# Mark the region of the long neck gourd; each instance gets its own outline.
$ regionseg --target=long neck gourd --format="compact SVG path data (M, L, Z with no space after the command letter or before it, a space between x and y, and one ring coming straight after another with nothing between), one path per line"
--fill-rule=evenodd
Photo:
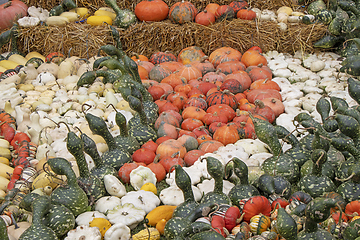
M123 164L131 161L131 157L130 153L125 150L120 148L116 143L116 142L114 138L108 129L105 121L101 118L91 114L92 113L86 113L85 117L93 134L96 134L102 136L106 142L109 148L109 151L105 152L102 156L104 163L113 167L118 170Z
M316 109L318 113L319 113L322 120L324 130L325 130L328 132L333 132L337 130L338 129L338 125L335 119L331 118L329 118L329 114L331 110L331 105L329 101L324 97L322 97L317 101L316 105Z
M40 197L36 198L32 204L32 211L33 213L32 222L29 228L25 230L21 236L20 236L19 240L29 240L50 239L55 240L59 239L54 231L50 228L46 226L42 223L42 219L48 211L49 211L51 202L49 197L47 196L38 196Z
M84 190L79 187L76 176L73 170L69 161L63 158L50 158L47 162L51 168L54 173L60 175L65 175L67 179L67 185L58 187L50 194L51 200L54 204L61 204L65 206L70 209L75 217L82 213L86 211L88 207L88 198Z
M360 145L360 124L354 117L346 115L340 114L336 114L335 116L335 120L337 121L339 128L340 131L345 135L351 138L353 138L352 139L357 147L359 147Z
M355 164L350 167L349 171L351 174L348 179L340 185L337 189L337 193L338 193L343 197L346 202L350 202L359 199L360 193L360 166L359 164Z
M249 198L253 196L260 195L259 191L252 185L248 183L248 169L247 165L240 159L235 157L231 160L233 163L233 170L234 174L239 178L240 183L237 184L229 191L228 196L230 199L233 205L235 205L239 207L240 200Z
M157 139L157 135L154 129L151 128L148 123L147 117L143 109L143 105L139 99L131 95L128 98L129 105L131 109L132 109L138 113L140 118L140 124L135 126L131 126L129 130L129 134L137 139L137 140L141 145L145 143L150 140L155 140Z
M326 152L322 149L314 149L311 156L313 163L312 173L307 175L300 179L298 185L301 190L309 194L314 198L322 196L326 192L335 191L335 185L329 177L322 175L322 165L327 161L327 156Z
M131 154L141 147L139 143L136 139L135 137L129 135L127 126L127 122L125 117L121 112L117 111L116 110L115 121L117 125L118 125L120 130L120 134L119 135L115 137L116 144L122 148L127 150Z
M201 201L203 203L210 203L225 204L229 204L232 202L231 201L227 195L223 193L223 186L224 168L222 163L217 159L213 157L207 157L206 160L207 166L207 170L209 174L215 181L215 183L214 190L204 195Z
M109 165L105 164L103 160L99 154L96 144L93 139L92 139L87 135L83 132L80 136L84 145L84 151L93 159L95 166L90 171L91 175L97 176L98 178L102 180L104 176L108 174L117 175L117 171L112 167Z

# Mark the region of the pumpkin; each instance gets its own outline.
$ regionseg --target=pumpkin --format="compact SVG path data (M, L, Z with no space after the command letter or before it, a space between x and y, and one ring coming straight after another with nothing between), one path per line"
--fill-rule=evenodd
M178 55L178 62L179 62L185 65L188 64L189 64L194 61L200 61L205 55L205 53L199 47L195 46L189 46L191 47L187 47L181 50Z
M17 0L11 0L7 2L6 2L1 5L0 6L0 14L2 18L0 22L0 30L7 29L5 28L10 28L19 19L25 16L27 16L27 10L28 8L26 4L21 1Z
M216 18L214 14L209 12L205 9L205 10L197 14L195 18L195 22L202 25L207 26L214 23L216 20Z
M237 13L237 15L236 13L237 18L245 20L254 20L256 17L256 12L252 11L254 10L248 9L240 9Z
M204 82L200 82L197 88L201 91L203 95L208 96L206 95L210 94L209 91L214 88L217 88L216 84L212 82L208 81L202 81Z
M156 152L156 150L158 146L158 144L157 144L152 140L150 140L148 141L141 146L141 148L144 148L150 150L154 152Z
M360 215L360 200L355 200L350 202L346 205L345 210L345 214L347 214L350 220L355 216L358 215L356 216Z
M176 140L172 139L168 139L160 144L159 145L156 151L156 154L160 154L160 159L170 156L177 152L179 152L179 157L182 158L185 156L186 152L186 148L181 143Z
M222 143L225 145L234 143L240 139L240 137L238 133L237 126L233 123L229 123L217 129L213 135L213 139Z
M157 179L157 182L159 182L165 179L166 175L166 171L164 167L160 162L159 164L159 156L156 156L153 162L146 166L155 174L155 175Z
M226 76L225 74L219 71L215 71L217 72L209 72L203 75L202 81L208 81L213 83L218 82L223 82L225 80Z
M196 136L197 137L204 135L210 135L210 133L208 129L204 126L199 126L201 127L198 127L192 130L192 131Z
M158 100L162 96L165 94L165 90L161 87L157 85L153 85L148 88L148 92L150 93L153 98L154 101Z
M205 154L205 152L201 150L195 149L190 151L189 151L185 154L184 159L185 165L188 166L192 166L199 158L200 157Z
M241 93L243 91L241 83L235 79L227 79L221 84L220 89L220 90L224 90L226 89L230 91L230 92L234 94Z
M260 79L256 80L250 85L250 89L274 89L280 91L281 91L280 87L279 86L275 81L270 81L272 80L267 78L265 79Z
M281 100L274 98L269 97L271 98L266 98L262 99L262 101L265 105L270 107L274 112L275 113L275 117L277 117L281 114L285 112L285 107Z
M254 103L256 99L262 100L265 98L276 98L282 101L282 98L280 92L276 90L272 89L252 89L254 90L250 90L247 94L247 99L248 99L250 103Z
M166 52L168 51L164 52L156 52L154 53L150 56L149 61L154 64L159 64L163 62L177 61L177 59L175 55L170 52Z
M166 103L165 103L161 106L159 108L159 114L160 114L165 111L172 110L177 111L175 112L179 112L178 106L177 108L172 102L167 100Z
M178 128L177 128L173 125L164 122L162 123L161 123L157 131L157 135L158 137L167 136L173 139L177 139L178 137Z
M264 79L272 80L272 74L270 70L270 72L260 67L253 67L248 73L249 76L253 82L257 80Z
M254 112L263 116L271 123L273 123L275 120L276 116L274 112L270 107L265 105L261 100L258 99L254 101L255 107Z
M270 217L271 207L271 205L269 201L266 197L262 196L254 196L249 199L244 201L246 202L244 203L243 204L243 215L244 213L243 219L244 221L249 222L252 217L261 213L262 214L266 216Z
M234 95L229 90L225 90L220 92L215 92L211 94L206 97L206 101L209 107L218 104L226 104L233 108L235 110L237 109L238 103Z
M247 50L242 56L240 61L244 63L246 67L251 66L256 66L260 64L267 65L267 61L266 58L257 51L255 50Z
M183 119L192 118L198 119L201 120L206 113L205 110L202 109L194 106L191 106L184 109L181 114Z
M194 21L197 11L196 7L191 3L187 1L182 0L181 2L178 2L173 5L170 9L169 12L169 18L172 22L180 24L182 24L186 22L189 22Z
M253 112L255 108L255 104L251 103L250 103L248 99L240 99L238 102L238 109L244 111L248 111Z
M250 77L247 72L243 71L239 70L241 71L237 71L230 74L225 77L225 80L230 79L235 79L240 82L243 91L247 89L251 86L252 81Z
M130 58L136 62L137 61L149 61L149 59L144 55L143 55L136 53L132 53L133 56Z
M130 175L131 171L135 169L139 166L141 165L143 166L147 166L143 163L140 163L132 162L130 163L124 163L124 165L120 167L119 172L118 170L118 175L122 182L125 183L130 183Z
M178 85L185 83L187 83L187 79L175 73L171 73L170 75L166 77L161 80L161 83L166 83L170 85L174 88Z
M178 128L180 127L180 124L178 120L175 116L168 112L162 112L159 116L155 122L154 127L157 130L161 124L162 123L164 122L172 125Z
M240 139L255 139L256 137L255 128L253 123L249 117L246 121L236 122L234 120L234 122L238 127L238 132Z
M145 67L138 65L138 72L141 80L144 80L149 79L149 73L147 69Z
M209 61L216 67L221 63L223 62L230 61L241 60L242 56L242 54L237 50L233 48L229 47L222 47L215 50L211 53L209 57Z
M205 110L207 109L207 104L205 99L200 97L190 97L186 102L183 107L184 107L184 109L190 106L198 107L199 108Z
M233 118L237 115L236 114L235 110L228 105L226 104L218 104L211 106L205 111L208 113L212 113L217 112L221 115L223 115L227 117L229 122L230 121L234 119Z
M249 6L247 2L243 0L239 0L241 1L234 1L229 4L230 7L232 7L235 13L236 15L237 13L240 9L247 9Z
M200 61L194 61L190 63L193 66L197 68L201 71L202 75L204 75L210 72L214 72L215 70L215 69L212 63L208 61L208 56L203 56Z
M135 6L135 8L134 13L140 21L161 21L167 18L169 10L168 6L164 1L160 0L144 0L140 2Z
M202 121L198 119L192 118L186 118L186 120L185 118L181 124L181 128L186 130L193 131L195 128L200 127L204 125Z
M228 5L220 5L217 9L215 15L215 17L221 21L222 20L232 20L235 16L235 12L233 8Z
M257 215L253 216L250 220L250 224L251 232L256 235L259 235L265 231L270 227L271 223L271 221L269 217L261 214L259 215Z
M138 66L144 67L149 73L150 71L155 65L149 61L136 60L138 61L134 61L136 62Z
M170 156L165 157L161 158L160 159L159 163L162 164L167 173L171 172L175 169L171 168L175 165L179 165L183 167L185 164L183 158L179 157L180 152L176 152Z
M198 150L200 150L206 153L212 153L217 150L221 147L225 145L224 144L216 140L209 140L204 142L199 145Z
M160 65L168 67L173 73L179 70L183 65L183 64L177 61L166 61L161 63L160 64Z
M146 164L147 165L153 162L155 158L155 153L153 151L143 148L141 148L137 150L132 154L132 159L134 162L141 163L141 162Z
M152 80L156 80L154 81L160 82L165 78L167 77L172 73L170 69L164 66L159 65L155 65L157 66L153 67L149 73L149 78Z
M216 12L220 5L216 3L210 3L206 5L205 10L210 13L212 13L215 17Z
M229 61L220 63L216 68L216 70L218 70L227 75L237 71L245 71L246 68L244 64L238 60L233 60L235 61Z
M202 74L200 70L193 66L189 64L187 64L185 65L179 69L177 73L180 77L184 77L187 81L189 81L193 79L197 79L202 77Z
M226 123L228 122L228 118L226 116L222 115L217 112L213 112L215 113L206 113L202 119L205 125L209 126L211 124L215 122L219 122Z

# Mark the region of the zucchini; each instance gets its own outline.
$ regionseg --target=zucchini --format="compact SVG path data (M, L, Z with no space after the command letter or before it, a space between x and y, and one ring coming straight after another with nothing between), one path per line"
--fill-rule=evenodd
M73 170L69 161L63 158L50 158L47 162L51 168L53 172L59 175L65 175L67 179L67 185L58 187L52 192L50 196L53 203L63 205L70 209L75 217L82 213L86 211L88 207L88 198L86 194L79 186L77 182L76 176Z
M42 223L42 219L45 215L49 211L51 202L49 197L47 196L38 196L40 197L36 198L32 204L32 210L33 214L32 218L32 222L29 228L24 231L19 238L19 240L30 240L47 239L51 239L55 240L59 239L56 234L51 228L46 226Z

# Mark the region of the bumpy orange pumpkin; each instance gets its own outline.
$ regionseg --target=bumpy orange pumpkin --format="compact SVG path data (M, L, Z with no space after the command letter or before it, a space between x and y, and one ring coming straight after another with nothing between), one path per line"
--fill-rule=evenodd
M0 6L0 13L1 17L0 26L0 30L4 29L9 28L17 21L17 19L21 18L27 15L27 10L28 8L26 4L18 0L11 0L1 5Z
M242 54L237 50L233 48L229 47L222 47L215 50L211 53L209 57L209 61L215 66L213 67L217 67L220 63L228 61L240 60L242 56Z
M192 46L182 49L178 55L178 62L179 62L185 65L188 64L189 64L194 61L200 61L205 55L205 54L200 47L195 46Z
M167 18L169 10L168 6L164 1L160 0L143 0L136 5L134 12L137 17L140 21L161 21Z
M213 136L213 139L218 141L224 144L225 145L234 143L240 139L237 128L236 124L233 123L229 123L221 127L216 130Z
M182 24L186 22L190 22L194 21L195 17L197 14L197 10L195 6L191 3L187 1L182 0L181 2L176 3L170 8L169 13L169 19L173 22L175 23Z

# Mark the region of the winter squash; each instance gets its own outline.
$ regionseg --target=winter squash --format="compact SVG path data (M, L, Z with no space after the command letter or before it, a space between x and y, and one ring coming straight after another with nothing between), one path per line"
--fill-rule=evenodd
M144 166L146 165L144 163L140 163L133 162L129 163L125 163L119 170L118 173L119 178L121 179L123 183L130 183L130 174L132 170L136 169L136 168L141 165Z
M237 13L240 9L247 9L249 6L247 2L243 0L238 0L240 1L234 1L229 4L229 6L233 8L235 12L236 15Z
M238 132L237 127L234 123L229 123L217 129L213 135L213 139L218 141L224 144L225 145L234 143L240 139Z
M28 8L26 4L19 0L11 0L7 2L6 2L1 5L0 6L0 14L2 18L0 22L0 30L7 29L5 28L10 28L17 20L25 16L27 16L27 10Z
M236 13L237 18L245 20L254 20L256 17L256 12L252 11L254 10L248 9L240 9L237 13L237 15Z
M275 115L275 117L277 117L281 114L285 112L285 107L281 100L280 100L276 98L266 98L262 99L262 101L264 104L264 105L268 106L274 111Z
M161 21L167 18L169 10L168 6L164 1L160 0L143 0L136 5L134 11L135 14L140 21Z
M360 215L360 200L355 200L350 202L346 205L345 209L345 213L348 215L349 219L352 219L354 216L359 215Z
M193 66L189 64L187 64L185 65L179 69L177 73L180 77L184 77L187 81L189 81L193 79L197 79L202 77L202 74L200 70Z
M220 90L224 90L226 89L230 91L231 93L235 94L243 92L242 86L239 81L238 81L235 79L227 79L221 84L220 89Z
M274 89L280 91L281 91L280 87L279 86L276 82L272 81L269 79L257 79L259 80L255 80L250 86L250 89Z
M260 64L267 65L267 61L266 58L257 51L255 50L248 50L242 55L241 59L241 63L242 62L247 66L245 67L252 66L256 66Z
M194 21L197 11L196 7L191 3L187 1L181 0L183 1L175 3L170 9L169 12L169 18L172 22L180 24L182 24L186 22L190 22Z
M149 73L149 78L152 80L156 80L154 81L160 82L165 78L167 77L172 73L170 69L165 66L157 65L154 67L153 67Z
M204 126L199 126L201 127L198 127L192 130L192 131L196 136L197 137L204 135L210 135L210 133L208 129Z
M249 76L253 82L260 79L266 79L271 80L272 78L272 73L260 67L253 67L248 73Z
M130 58L136 62L137 61L149 61L149 59L144 55L139 54L135 53L132 54L134 55Z
M177 59L175 55L170 52L155 52L150 56L149 61L154 64L159 64L163 62L177 61Z
M219 114L218 112L213 112L215 113L206 113L202 119L205 125L209 126L211 124L215 122L219 122L226 123L228 122L228 118L224 115Z
M202 49L196 46L189 46L191 47L187 47L181 50L178 55L178 62L179 62L185 65L188 64L189 64L194 61L200 61L205 55L205 54L202 50Z
M144 67L147 71L149 73L151 69L155 66L154 64L148 61L144 61L139 60L135 61L136 62L138 66Z
M186 120L185 118L181 124L181 128L187 130L191 131L195 129L196 128L200 127L204 125L202 121L198 119L194 118L186 118Z
M219 71L215 71L217 72L209 72L203 75L202 81L208 81L213 83L218 82L223 82L225 79L226 75L223 73Z
M205 154L205 152L197 149L189 151L185 154L184 159L184 161L186 166L191 166L195 163L194 162L198 160L199 158L200 157Z
M171 172L175 169L171 168L175 165L179 165L183 167L185 164L185 163L182 157L179 157L179 152L176 152L170 156L165 157L161 158L160 159L159 163L162 165L167 173Z
M153 85L148 88L148 92L150 93L153 98L154 102L155 101L159 99L165 94L165 90L161 87L157 85Z
M235 12L233 8L228 5L220 5L217 9L215 15L215 17L221 21L222 20L232 20L235 16Z
M183 77L182 77L175 73L171 73L170 75L166 77L161 80L161 83L168 83L170 85L174 88L178 85L185 83L187 83L187 80Z
M198 150L200 150L206 153L211 153L219 149L219 147L225 146L224 145L224 144L216 140L209 140L204 142L199 145Z
M206 101L209 107L213 105L220 104L226 104L233 108L234 110L237 108L238 104L236 99L234 95L229 90L225 90L220 92L215 92L211 94L206 97Z
M157 130L160 126L162 122L167 123L172 125L178 128L180 127L180 124L177 118L170 113L165 111L160 114L158 118L155 122L154 127Z
M149 141L145 143L140 147L143 148L150 150L154 152L156 152L156 150L158 146L158 144L156 144L153 140L149 140Z
M271 209L271 205L269 201L266 197L262 196L254 196L249 199L245 201L243 208L243 213L244 215L243 220L247 222L249 222L252 217L261 213L262 214L269 217L270 215Z
M250 103L254 103L256 99L262 100L265 98L276 98L282 101L282 97L279 91L272 89L252 89L254 90L250 90L247 94L247 99L248 99Z
M203 95L207 96L209 94L209 90L214 89L212 88L217 88L216 84L212 82L208 81L204 81L200 82L197 88L201 91Z
M193 66L197 68L201 71L202 75L204 75L210 72L214 72L215 70L215 69L212 63L208 61L208 56L203 56L200 61L194 61L190 63Z
M147 165L153 162L155 158L155 153L153 151L143 148L141 148L137 150L132 154L132 160L135 162L139 163L141 162L146 164Z
M205 10L210 13L212 13L215 17L216 12L220 5L216 3L210 3L206 5Z
M183 119L190 118L195 118L201 120L206 113L203 109L193 106L191 106L186 108L182 111L182 115L181 113Z
M145 67L138 65L138 72L141 80L149 79L149 73L147 69Z
M242 87L242 91L243 91L247 89L251 86L252 81L250 77L247 72L243 71L237 71L228 75L226 75L225 80L230 79L235 79L240 82L240 83Z
M205 99L200 97L190 97L186 102L183 107L184 109L190 106L192 106L200 108L204 110L208 109L207 108L207 104Z
M186 148L181 143L176 140L172 139L168 139L160 144L159 145L156 151L156 154L160 154L160 159L173 155L175 153L179 152L179 157L182 158L185 156L186 152Z
M195 22L202 25L207 26L214 23L216 20L216 18L214 14L209 12L205 9L205 10L197 14L195 18Z
M273 123L274 122L276 117L274 112L270 107L265 105L261 100L258 99L254 101L255 107L254 112L263 116L271 123Z
M175 112L179 112L178 106L177 108L171 101L166 100L166 102L162 105L159 107L159 114L160 114L165 111L172 110L177 111Z
M223 115L227 117L229 122L230 121L233 120L233 119L236 115L236 113L233 108L226 104L218 104L211 106L205 111L208 113L212 113L217 112L221 115Z
M159 156L156 156L153 162L146 166L147 167L156 175L157 181L158 182L159 182L165 179L166 175L166 171L164 167L160 162L159 164Z
M235 61L229 61L220 63L216 68L216 70L218 70L227 75L237 71L245 71L246 68L244 64L238 60L233 60Z
M242 56L242 54L237 50L233 48L229 47L222 47L215 50L211 53L209 57L209 61L216 67L221 63L223 62L230 61L241 60Z

